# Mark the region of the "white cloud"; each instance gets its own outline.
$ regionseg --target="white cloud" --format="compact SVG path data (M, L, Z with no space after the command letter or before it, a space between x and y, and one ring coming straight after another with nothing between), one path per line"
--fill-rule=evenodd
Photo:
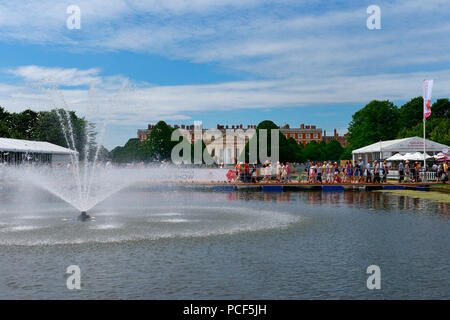
M36 82L45 85L54 84L60 86L70 86L93 85L98 85L101 83L101 79L98 75L100 70L95 68L85 70L81 70L74 68L62 69L64 68L51 68L32 65L30 66L23 66L7 70L7 72L16 76L20 77L29 82Z
M169 58L204 63L215 63L227 69L249 72L269 79L275 77L347 75L385 73L411 66L424 70L450 63L450 55L441 53L450 52L448 12L450 4L447 0L381 0L377 3L381 8L382 30L369 31L366 27L366 5L358 1L348 1L341 10L333 1L310 1L202 0L184 1L166 0L162 1L150 0L146 1L124 0L98 1L78 0L77 5L81 7L82 21L82 30L67 30L64 23L67 18L65 8L73 2L43 0L38 1L4 1L0 6L0 40L18 40L44 44L69 46L78 50L125 50L158 54Z
M450 95L450 69L433 72L413 72L394 74L385 74L369 76L338 76L321 79L290 78L286 79L251 81L239 81L200 85L157 86L143 83L136 87L128 86L133 81L120 77L102 77L96 69L82 70L23 66L10 71L28 81L46 79L44 75L50 74L61 80L66 86L77 86L81 84L95 84L94 89L82 88L66 88L55 90L45 85L37 87L30 84L16 85L0 85L0 104L12 111L19 111L31 106L40 109L46 109L67 104L67 107L91 118L104 119L108 118L117 123L128 125L144 120L175 119L189 118L193 112L205 112L217 110L261 109L283 107L309 107L321 103L333 104L342 103L359 103L364 104L373 99L405 100L421 94L421 83L424 78L434 78L436 83L433 95L437 97L446 97ZM96 82L90 81L93 77Z

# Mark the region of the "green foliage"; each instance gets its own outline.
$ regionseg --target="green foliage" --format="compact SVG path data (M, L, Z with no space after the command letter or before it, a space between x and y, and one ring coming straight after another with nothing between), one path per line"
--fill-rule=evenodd
M341 156L344 151L344 149L341 145L337 140L331 140L325 147L325 157L320 160L336 160L340 159Z
M441 118L450 119L450 103L449 99L445 98L447 99L439 99L433 104L431 108L432 112L431 116L427 119L436 118Z
M399 108L399 126L404 127L409 127L414 126L418 123L422 121L423 117L423 97L415 97L405 104Z
M110 153L112 160L118 162L122 162L143 161L147 162L156 161L171 161L171 155L173 147L185 139L181 136L178 141L171 141L172 134L175 129L171 128L163 121L159 121L153 128L147 140L141 142L138 138L131 139L122 147L115 147ZM194 162L194 144L189 144L190 150L191 162ZM203 141L197 141L196 144L201 143L202 152L207 148Z
M348 145L348 146L344 148L342 153L340 157L339 156L339 160L352 160L352 151L353 149L351 145Z
M354 114L352 120L349 125L349 135L348 140L355 149L382 140L392 140L397 136L399 120L399 110L391 101L379 101L375 100L368 103L365 107Z
M138 138L133 138L128 140L126 144L122 147L117 147L112 150L110 154L112 160L118 162L125 162L142 161L144 157L143 153L141 149L142 143Z
M85 154L84 149L86 145L90 151L90 157L93 158L95 154L96 148L95 138L96 134L94 124L87 121L83 118L79 118L74 111L67 111L63 109L54 109L50 111L42 111L38 112L28 109L20 113L8 113L4 108L0 107L0 137L30 140L45 141L65 147L76 148L82 161ZM67 126L70 122L74 135L74 139L75 145L73 146L71 140L67 143L61 124L61 120ZM102 157L107 156L107 151L104 147L102 150ZM67 138L70 139L69 134L67 131Z
M145 157L145 160L160 161L166 161L170 160L171 156L171 150L175 144L171 141L171 137L173 129L168 126L164 121L159 121L153 128L147 140L143 144L143 153Z
M262 139L260 130L265 129L267 134L267 140L266 138L267 146L267 156L271 158L272 152L271 142L272 140L272 129L279 129L279 127L273 122L269 120L266 120L259 123L256 129L256 133L252 138L252 140L256 139L257 143L257 161L262 162L260 158L260 153L259 144L261 139ZM292 162L295 157L295 154L298 154L297 147L294 147L292 143L293 142L289 143L286 137L280 131L279 136L279 162ZM249 161L250 157L249 156L250 144L250 140L246 145L243 151L245 154L245 161Z
M322 160L323 156L323 152L321 147L320 144L314 140L307 144L306 144L303 150L304 158L307 160L312 160L314 161L318 160Z

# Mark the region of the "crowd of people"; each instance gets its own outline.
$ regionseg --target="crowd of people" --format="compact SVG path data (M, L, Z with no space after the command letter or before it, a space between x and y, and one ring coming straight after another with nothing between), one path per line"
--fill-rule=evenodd
M259 165L255 163L251 164L242 162L238 162L235 166L234 169L230 169L227 174L227 177L229 181L237 182L250 183L250 182L254 183L262 181L267 182L271 181L284 182L288 182L290 175L292 171L291 166L289 162L284 163L279 161L275 164L267 160L265 162Z
M308 163L304 169L304 172L298 172L293 176L295 169L294 164L279 162L273 164L269 161L259 164L251 164L242 162L238 162L234 168L228 171L227 176L229 182L253 183L260 182L298 182L326 184L341 183L386 183L391 169L397 171L399 175L391 175L390 180L397 178L399 183L411 182L412 183L423 181L422 167L420 162L401 161L395 167L386 161L370 160L365 163L361 157L356 161L346 161L340 164L330 161L313 161ZM439 164L435 163L428 171L435 172L438 181L445 183L449 180L447 163L445 162Z

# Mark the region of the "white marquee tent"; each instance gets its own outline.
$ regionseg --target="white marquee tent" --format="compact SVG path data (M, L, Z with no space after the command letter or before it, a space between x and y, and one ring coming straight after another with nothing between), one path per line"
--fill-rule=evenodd
M369 160L384 160L398 153L402 154L411 153L415 153L417 152L423 154L424 148L424 139L416 136L417 137L412 137L386 141L382 141L357 149L352 152L352 157L355 162L360 157L366 162ZM427 153L433 155L449 148L448 146L429 140L425 140L425 149ZM423 155L421 159L423 160Z
M0 138L0 162L18 163L29 160L44 162L49 162L53 164L60 162L66 162L70 161L70 156L79 154L76 151L47 142L23 140L6 138Z

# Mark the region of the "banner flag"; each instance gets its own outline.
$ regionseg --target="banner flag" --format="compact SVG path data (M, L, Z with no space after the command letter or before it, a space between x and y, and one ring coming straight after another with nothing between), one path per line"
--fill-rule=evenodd
M433 80L425 80L424 83L424 91L423 95L424 105L424 117L426 118L430 116L431 114L431 97L433 84Z

